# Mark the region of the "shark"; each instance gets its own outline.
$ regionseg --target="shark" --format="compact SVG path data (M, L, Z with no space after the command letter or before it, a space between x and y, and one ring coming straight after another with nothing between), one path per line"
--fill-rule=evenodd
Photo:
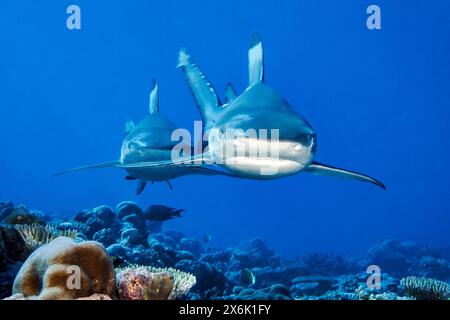
M231 84L227 85L225 103L221 103L220 99L207 77L193 61L186 49L180 49L178 65L194 98L203 120L203 127L207 137L206 149L203 153L188 157L159 162L145 162L128 165L141 168L180 167L206 164L220 167L235 177L258 180L272 180L294 175L302 172L310 174L330 176L370 183L383 189L387 188L382 182L365 174L336 167L315 161L317 146L317 134L307 120L291 106L287 100L280 95L265 82L264 73L263 45L259 34L254 32L248 54L248 87L239 96Z
M176 178L187 175L218 175L231 176L231 174L217 169L205 166L178 166L152 167L140 166L139 163L169 161L172 157L172 151L177 146L182 149L179 142L172 139L172 133L179 128L166 116L159 111L159 88L157 82L153 79L152 86L149 98L149 108L148 113L141 121L136 124L130 120L125 123L125 137L122 143L121 150L121 154L118 160L97 164L78 167L62 171L52 175L57 176L68 173L87 169L110 168L117 168L127 170L126 180L138 180L138 186L136 192L138 195L142 193L148 182L166 182L171 189L173 189L170 181ZM189 144L188 149L193 148Z

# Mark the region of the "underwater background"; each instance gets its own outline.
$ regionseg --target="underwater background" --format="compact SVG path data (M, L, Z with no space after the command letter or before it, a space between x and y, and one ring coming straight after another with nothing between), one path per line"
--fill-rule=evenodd
M45 213L54 219L69 220L80 211L104 205L114 208L122 201L134 201L144 208L156 204L185 209L183 217L166 222L164 226L197 240L211 236L205 247L216 248L234 247L250 239L259 238L283 260L318 252L344 256L364 256L373 246L387 240L412 241L444 251L450 246L450 142L450 72L449 1L376 1L382 12L382 30L368 30L366 8L374 1L249 1L178 1L17 1L7 0L0 3L0 201L11 201ZM265 80L311 123L318 135L317 161L366 173L382 181L387 187L386 191L358 182L301 174L275 181L255 181L216 177L186 176L172 181L173 191L164 183L150 184L140 196L136 196L136 184L125 180L125 171L111 169L92 170L51 178L51 174L67 168L119 159L126 120L138 121L146 115L152 78L159 82L161 111L179 126L193 131L193 121L201 119L195 103L176 64L179 49L185 46L223 97L227 81L231 81L239 93L247 87L247 52L251 34L256 29L262 36L265 58ZM68 30L66 9L71 3L81 7L82 30Z

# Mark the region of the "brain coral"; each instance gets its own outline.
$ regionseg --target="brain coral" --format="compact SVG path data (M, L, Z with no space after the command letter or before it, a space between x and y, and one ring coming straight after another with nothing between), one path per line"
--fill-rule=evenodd
M21 294L28 299L51 300L67 300L90 296L96 293L101 294L112 295L115 283L115 274L113 265L103 246L96 242L92 241L76 243L71 238L60 237L47 244L42 246L32 253L19 271L14 282L13 289L13 294Z

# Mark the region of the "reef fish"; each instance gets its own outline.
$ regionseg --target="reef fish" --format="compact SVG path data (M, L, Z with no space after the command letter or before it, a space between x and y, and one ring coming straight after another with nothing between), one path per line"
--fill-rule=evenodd
M184 209L176 209L162 205L153 205L151 206L145 210L144 215L146 219L146 220L153 221L166 221L174 218L178 218L181 217L181 213L185 211Z
M249 286L251 286L255 284L256 282L256 278L254 274L250 269L246 268L241 271L241 282L246 285Z

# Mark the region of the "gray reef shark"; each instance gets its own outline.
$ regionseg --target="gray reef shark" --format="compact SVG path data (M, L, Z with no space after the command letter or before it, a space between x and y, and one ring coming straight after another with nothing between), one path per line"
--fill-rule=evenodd
M182 69L187 83L195 99L202 116L204 129L208 134L208 150L201 154L186 158L168 161L139 163L132 164L126 167L152 168L179 166L197 166L206 163L221 167L237 177L264 180L275 179L293 175L302 172L313 174L339 177L368 182L385 189L384 184L375 179L363 174L334 167L314 161L317 145L317 136L309 123L297 112L290 106L288 102L264 82L263 57L263 48L259 36L254 32L248 54L249 62L249 86L241 95L237 95L231 85L227 85L226 104L221 104L217 94L206 77L191 59L185 49L180 50L178 67ZM258 132L262 129L270 132L272 138L250 135L249 132ZM262 155L254 150L276 150L270 153L266 152ZM272 132L276 132L273 140ZM230 136L227 132L234 132Z
M209 168L205 166L183 166L149 167L134 165L144 162L156 162L167 161L172 158L172 151L179 142L171 139L173 133L178 127L164 115L159 112L159 92L157 83L154 80L150 95L149 114L136 125L131 121L126 122L126 136L122 144L121 151L121 155L120 160L98 164L79 167L60 172L53 175L56 176L67 173L87 169L115 167L114 168L124 168L128 173L126 180L139 180L137 191L138 196L143 190L148 182L167 182L171 190L172 187L169 181L178 177L190 174L211 175L220 175L231 176L231 174L213 168ZM188 148L192 148L189 144Z

